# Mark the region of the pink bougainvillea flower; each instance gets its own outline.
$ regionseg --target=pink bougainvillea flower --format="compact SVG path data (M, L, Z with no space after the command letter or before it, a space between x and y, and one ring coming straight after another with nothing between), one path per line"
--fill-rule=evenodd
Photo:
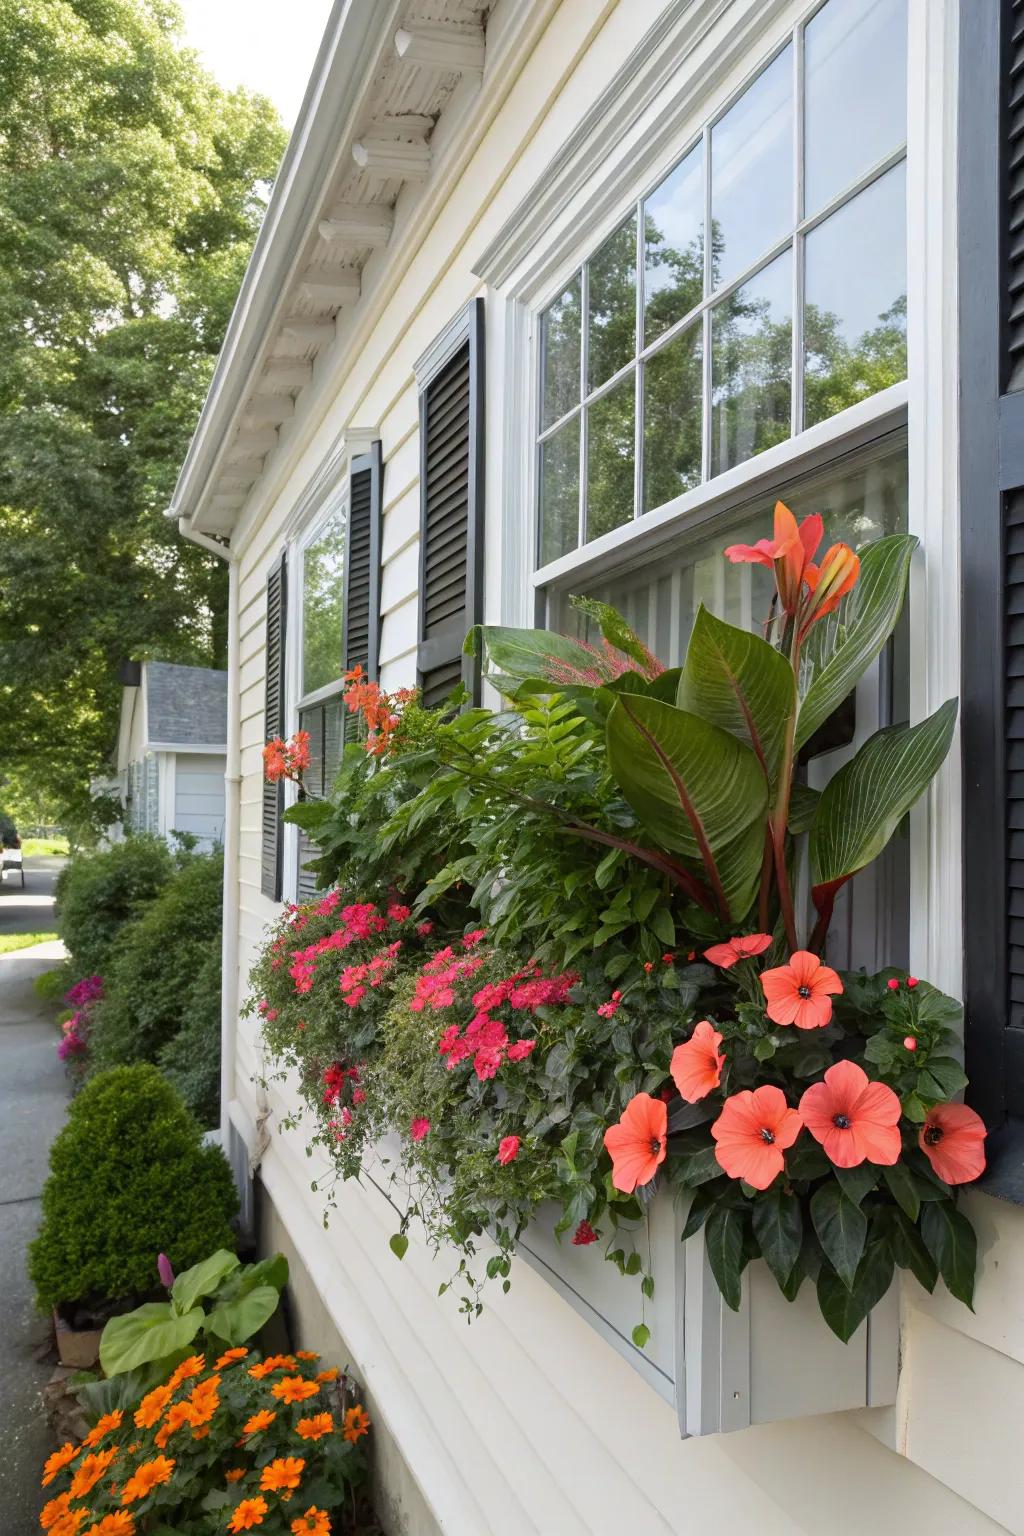
M697 1024L689 1040L675 1047L670 1064L670 1072L681 1097L689 1103L695 1103L719 1086L725 1059L720 1052L723 1036L705 1019Z
M768 1016L778 1025L795 1024L798 1029L822 1028L829 1023L832 1015L831 995L843 993L843 984L834 969L822 965L818 957L809 951L795 951L788 964L762 972L759 979L766 998Z
M598 1240L600 1235L587 1220L583 1219L579 1223L571 1241L573 1245L580 1246L590 1245Z
M773 1085L765 1085L753 1090L745 1090L728 1097L718 1120L710 1128L716 1143L715 1156L719 1164L730 1177L743 1180L757 1190L766 1190L784 1167L784 1151L794 1143L801 1130L801 1116L788 1105L782 1091Z
M901 1113L900 1099L888 1085L872 1081L858 1064L845 1059L825 1071L824 1081L807 1088L800 1101L799 1112L804 1124L836 1167L852 1168L866 1160L888 1167L898 1162L901 1150L901 1137L898 1124Z
M667 1153L667 1109L664 1102L641 1091L630 1100L618 1122L604 1132L604 1144L612 1160L612 1184L623 1193L632 1193L637 1186L646 1184L653 1178Z
M520 1147L520 1137L512 1135L504 1138L500 1141L497 1158L500 1164L506 1165L515 1160L518 1155Z
M772 540L762 539L752 546L738 544L727 547L724 554L733 563L758 563L774 568L781 605L789 615L796 613L806 572L820 544L824 530L823 519L817 514L805 518L799 527L790 509L778 500L774 512L774 536Z
M431 1123L429 1119L425 1117L416 1117L412 1119L410 1126L410 1135L412 1140L416 1142L422 1141L430 1131Z
M941 1103L929 1110L919 1135L919 1145L929 1160L936 1175L949 1185L968 1182L980 1176L986 1165L984 1150L986 1127L980 1117L966 1105L955 1103Z
M773 942L770 934L754 934L736 937L720 944L715 945L704 951L705 958L712 964L723 969L729 969L740 960L756 956L764 952Z

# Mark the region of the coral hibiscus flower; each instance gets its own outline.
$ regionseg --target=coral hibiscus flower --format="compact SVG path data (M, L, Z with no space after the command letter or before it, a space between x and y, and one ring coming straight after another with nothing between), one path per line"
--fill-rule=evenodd
M228 1523L228 1530L234 1533L246 1530L261 1524L269 1509L267 1502L264 1498L258 1496L254 1498L242 1500L235 1509Z
M617 1124L608 1128L604 1135L604 1144L613 1161L612 1182L615 1188L627 1194L650 1181L665 1158L667 1147L667 1109L664 1102L641 1091L631 1099Z
M704 951L704 957L711 963L723 969L729 969L740 960L757 956L771 946L772 938L768 933L738 936L723 943L712 946Z
M949 1185L968 1182L980 1176L986 1165L984 1150L986 1127L980 1117L966 1105L955 1103L943 1103L933 1107L928 1113L919 1135L919 1145L929 1160L936 1175Z
M725 1058L720 1052L723 1036L706 1020L698 1023L688 1041L675 1047L670 1064L670 1073L682 1098L694 1104L720 1085Z
M357 1404L347 1411L344 1416L343 1439L347 1442L354 1444L358 1439L367 1434L371 1425L370 1417L363 1407Z
M711 1127L711 1133L716 1142L715 1157L719 1164L730 1177L744 1180L755 1189L766 1190L784 1167L784 1150L794 1143L801 1130L800 1115L788 1105L781 1089L771 1085L765 1085L755 1090L745 1090L728 1097L719 1117Z
M871 1081L861 1067L852 1061L841 1061L827 1070L823 1082L808 1087L800 1100L799 1111L805 1125L835 1165L844 1168L856 1166L866 1160L889 1167L898 1161L902 1144L898 1124L901 1113L900 1100L891 1088L881 1083Z
M817 956L808 951L795 951L788 964L761 972L760 980L767 1004L766 1013L778 1025L794 1024L801 1029L821 1028L828 1024L832 1015L831 994L840 994L845 990L835 970L821 964Z

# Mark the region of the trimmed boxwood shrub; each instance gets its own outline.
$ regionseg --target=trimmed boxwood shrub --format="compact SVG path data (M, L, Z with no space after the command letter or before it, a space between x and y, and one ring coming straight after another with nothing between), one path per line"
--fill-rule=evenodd
M183 1270L219 1248L236 1247L231 1222L238 1208L231 1172L219 1148L203 1145L199 1125L155 1066L141 1065L114 1069L95 1077L71 1103L67 1122L50 1149L50 1171L42 1195L42 1227L29 1252L29 1268L39 1305L102 1311L105 1302L143 1298L154 1289L157 1254L166 1252L175 1271Z
M69 860L58 877L55 895L59 929L78 976L106 975L113 946L123 926L139 914L140 909L157 895L172 875L174 864L170 851L160 838L134 835L104 851L77 854Z

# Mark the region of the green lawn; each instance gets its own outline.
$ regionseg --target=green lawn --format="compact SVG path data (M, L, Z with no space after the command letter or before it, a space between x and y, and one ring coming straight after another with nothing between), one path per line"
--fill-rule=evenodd
M60 936L55 932L33 932L29 933L0 934L0 954L11 952L46 942L54 941Z
M69 851L67 838L61 837L53 838L26 838L22 840L22 851L25 856L30 857L36 855L67 855Z

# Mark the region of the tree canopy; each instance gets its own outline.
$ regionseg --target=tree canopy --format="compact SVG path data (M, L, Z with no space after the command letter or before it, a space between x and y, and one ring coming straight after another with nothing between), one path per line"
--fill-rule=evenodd
M88 782L113 747L120 691L116 663L126 656L220 665L225 637L226 578L220 561L183 541L163 516L210 377L286 138L274 107L264 97L220 87L181 40L181 14L168 0L22 0L0 8L0 738L0 802L29 782L56 796L73 819L88 805Z

